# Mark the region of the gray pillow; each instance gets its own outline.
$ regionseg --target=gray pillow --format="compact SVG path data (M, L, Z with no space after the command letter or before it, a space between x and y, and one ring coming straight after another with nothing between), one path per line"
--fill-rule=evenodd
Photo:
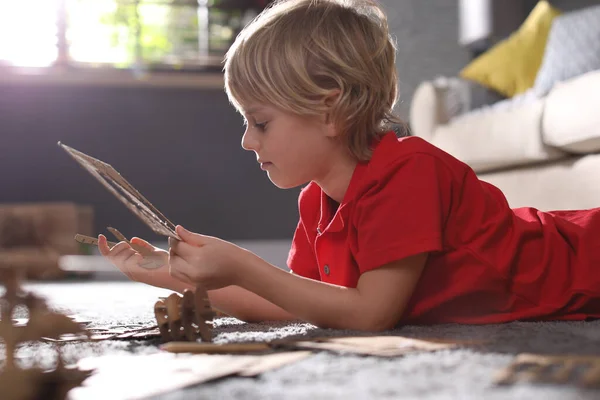
M433 80L433 85L438 97L440 112L440 122L445 123L458 116L473 110L496 103L506 98L502 94L483 86L476 82L458 77L450 77L440 76Z
M593 6L576 11L565 13L555 18L552 23L547 42L542 63L535 80L534 89L538 96L546 96L556 83L569 79L593 70L600 69L600 6Z

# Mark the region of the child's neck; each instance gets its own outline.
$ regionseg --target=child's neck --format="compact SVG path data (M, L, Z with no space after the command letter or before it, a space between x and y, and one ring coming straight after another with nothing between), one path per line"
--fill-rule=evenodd
M333 164L331 169L328 172L326 176L316 182L321 188L326 195L339 205L343 202L344 197L351 181L355 169L357 164L356 160L350 157L347 157Z
M334 215L337 211L339 207L340 203L331 198L332 197L327 196L327 198L328 198L331 211L331 215Z

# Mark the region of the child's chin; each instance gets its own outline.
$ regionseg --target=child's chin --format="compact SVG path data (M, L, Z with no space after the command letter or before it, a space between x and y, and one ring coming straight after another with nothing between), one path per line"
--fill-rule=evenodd
M277 188L282 189L291 189L299 186L303 184L303 182L296 182L288 181L281 179L277 179L271 176L271 174L268 174L270 180Z

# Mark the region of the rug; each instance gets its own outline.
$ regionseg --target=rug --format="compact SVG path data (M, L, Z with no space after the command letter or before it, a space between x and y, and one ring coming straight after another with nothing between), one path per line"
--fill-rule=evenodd
M600 355L600 321L585 322L525 322L480 326L451 324L430 326L406 326L382 333L417 338L438 338L485 341L483 345L411 354L401 357L389 358L318 352L306 359L253 378L230 377L155 397L168 400L198 398L239 399L493 399L540 399L549 400L582 399L600 399L600 390L582 389L571 386L521 383L505 387L494 385L493 378L498 371L508 365L521 352L552 354L566 353L587 355L591 354ZM68 314L92 321L90 327L135 324L149 324L154 322L153 307L158 297L168 295L169 291L131 282L87 282L27 283L25 289L46 297L52 307ZM304 322L269 322L248 324L233 318L221 318L216 321L214 332L215 343L223 343L331 336L366 335L361 332L321 329ZM133 341L108 341L96 343L73 343L63 345L63 353L67 362L74 362L83 357L107 354L151 354L158 352L158 340L137 340ZM52 357L49 343L24 347L18 352L22 359Z

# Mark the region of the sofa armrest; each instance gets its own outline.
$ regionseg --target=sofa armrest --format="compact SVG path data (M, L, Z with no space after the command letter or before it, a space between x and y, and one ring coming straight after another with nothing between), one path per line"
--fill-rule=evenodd
M415 135L431 140L438 126L447 124L455 118L474 110L495 104L506 98L504 96L476 82L458 77L451 77L439 76L433 80L422 82L414 93L410 111L410 123Z
M469 165L478 173L557 159L565 156L564 152L544 144L540 130L545 99L538 98L532 91L501 103L495 101L494 94L485 92L481 87L462 79L441 77L434 80L423 82L416 91L411 106L411 128L414 135L422 138Z
M579 154L595 153L600 151L600 115L599 111L600 97L600 69L599 69L562 82L556 85L548 94L542 121L542 133L544 142L548 145L556 147L564 151Z
M418 86L413 95L410 107L410 113L409 117L412 135L421 137L426 140L430 141L438 125L447 123L449 119L445 111L442 97L439 89L435 86L433 81L424 81Z

